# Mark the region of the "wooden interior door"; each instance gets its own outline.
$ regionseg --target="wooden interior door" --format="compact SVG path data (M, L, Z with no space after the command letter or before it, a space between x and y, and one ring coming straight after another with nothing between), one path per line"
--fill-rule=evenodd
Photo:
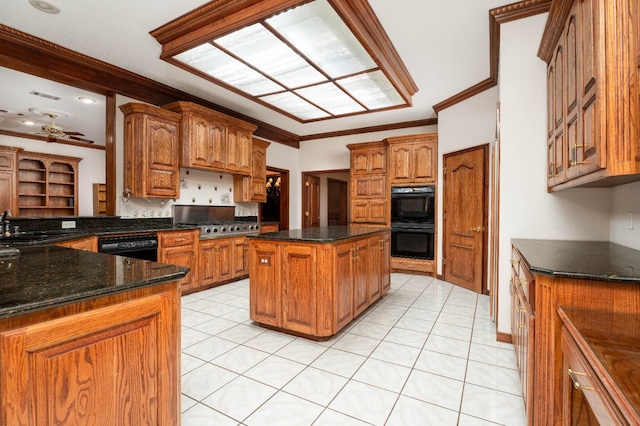
M347 204L348 192L347 182L334 179L327 179L327 219L328 217L327 226L347 226Z
M312 175L304 175L303 184L303 201L304 199L303 208L303 228L316 227L320 227L320 178Z
M445 280L478 293L486 293L486 275L487 211L487 165L488 145L444 155L444 248L443 271Z

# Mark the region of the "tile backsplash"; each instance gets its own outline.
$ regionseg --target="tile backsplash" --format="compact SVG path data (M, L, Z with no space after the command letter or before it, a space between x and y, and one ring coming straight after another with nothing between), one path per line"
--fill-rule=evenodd
M236 216L246 216L257 215L258 208L257 203L234 203L234 197L233 192L234 180L232 175L198 170L180 168L180 198L175 200L171 199L159 199L131 198L125 201L122 197L118 198L116 215L126 218L145 218L172 217L172 205L177 204L209 205L213 206L232 205L236 206Z

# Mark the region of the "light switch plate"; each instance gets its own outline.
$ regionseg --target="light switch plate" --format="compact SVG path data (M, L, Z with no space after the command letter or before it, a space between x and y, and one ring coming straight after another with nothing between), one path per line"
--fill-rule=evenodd
M629 212L628 215L628 228L629 230L633 230L634 228L634 214L633 212Z

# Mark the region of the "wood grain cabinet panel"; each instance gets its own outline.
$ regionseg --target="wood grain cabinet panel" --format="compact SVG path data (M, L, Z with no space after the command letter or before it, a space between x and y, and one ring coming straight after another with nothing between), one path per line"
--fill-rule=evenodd
M181 149L180 166L209 171L228 173L239 176L251 176L252 133L257 129L254 125L191 102L178 101L162 106L164 110L180 113L180 143Z
M87 237L68 241L61 242L54 244L57 246L72 248L74 249L94 252L98 252L98 240L96 236Z
M387 177L387 147L385 142L353 144L347 146L351 153L350 180L350 223L388 223L390 214L389 196L390 192Z
M18 214L18 186L16 168L17 170L17 163L18 153L22 150L19 148L4 146L0 146L0 212L4 212L6 210L10 210L14 216Z
M158 235L159 246L158 249L158 262L187 267L191 270L180 282L182 291L184 292L198 287L198 259L196 254L198 250L198 230L191 230L189 231L161 232Z
M640 143L638 136L638 38L637 2L625 0L554 0L549 15L538 55L547 63L548 122L547 126L548 188L552 191L583 185L598 186L611 186L640 180Z
M131 197L154 198L179 198L179 129L180 115L146 104L129 103L119 107L125 116L124 129L124 183L125 191L129 189Z
M131 291L116 297L111 296L88 302L81 302L67 306L48 310L46 315L32 314L0 320L0 425L100 424L137 424L174 425L179 423L179 297L176 284L156 286L153 291Z
M388 248L390 232L381 231L365 237L331 243L307 243L273 240L266 242L250 239L250 316L255 321L288 332L314 338L325 338L335 334L388 290L390 282Z
M436 179L437 161L437 133L430 133L385 139L389 146L389 184L398 186L435 183Z
M252 141L251 162L251 176L234 176L234 202L266 202L266 151L270 143L265 141L255 139Z

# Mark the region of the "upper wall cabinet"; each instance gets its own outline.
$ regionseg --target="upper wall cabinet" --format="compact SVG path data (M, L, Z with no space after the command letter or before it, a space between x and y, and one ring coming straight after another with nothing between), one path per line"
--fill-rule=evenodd
M389 146L389 173L390 185L394 185L398 186L405 185L435 183L436 179L437 157L437 133L422 134L391 138L386 139Z
M234 202L266 202L266 150L271 143L257 139L253 139L252 144L251 161L252 167L251 176L234 176Z
M387 177L387 143L383 142L377 142L353 144L347 146L351 153L351 162L350 166L351 176L350 223L389 223L390 210L389 205L389 191Z
M547 63L547 121L548 189L552 191L578 186L610 186L640 180L640 145L638 141L638 56L640 52L638 42L638 2L626 0L553 0L538 55Z
M182 117L180 128L181 151L180 166L210 171L214 171L247 176L251 175L251 164L252 134L255 130L256 126L190 102L175 102L162 107L168 110L181 113Z
M130 191L130 196L148 198L179 198L179 135L180 115L154 106L137 103L129 103L119 107L125 115L124 128L124 189Z

